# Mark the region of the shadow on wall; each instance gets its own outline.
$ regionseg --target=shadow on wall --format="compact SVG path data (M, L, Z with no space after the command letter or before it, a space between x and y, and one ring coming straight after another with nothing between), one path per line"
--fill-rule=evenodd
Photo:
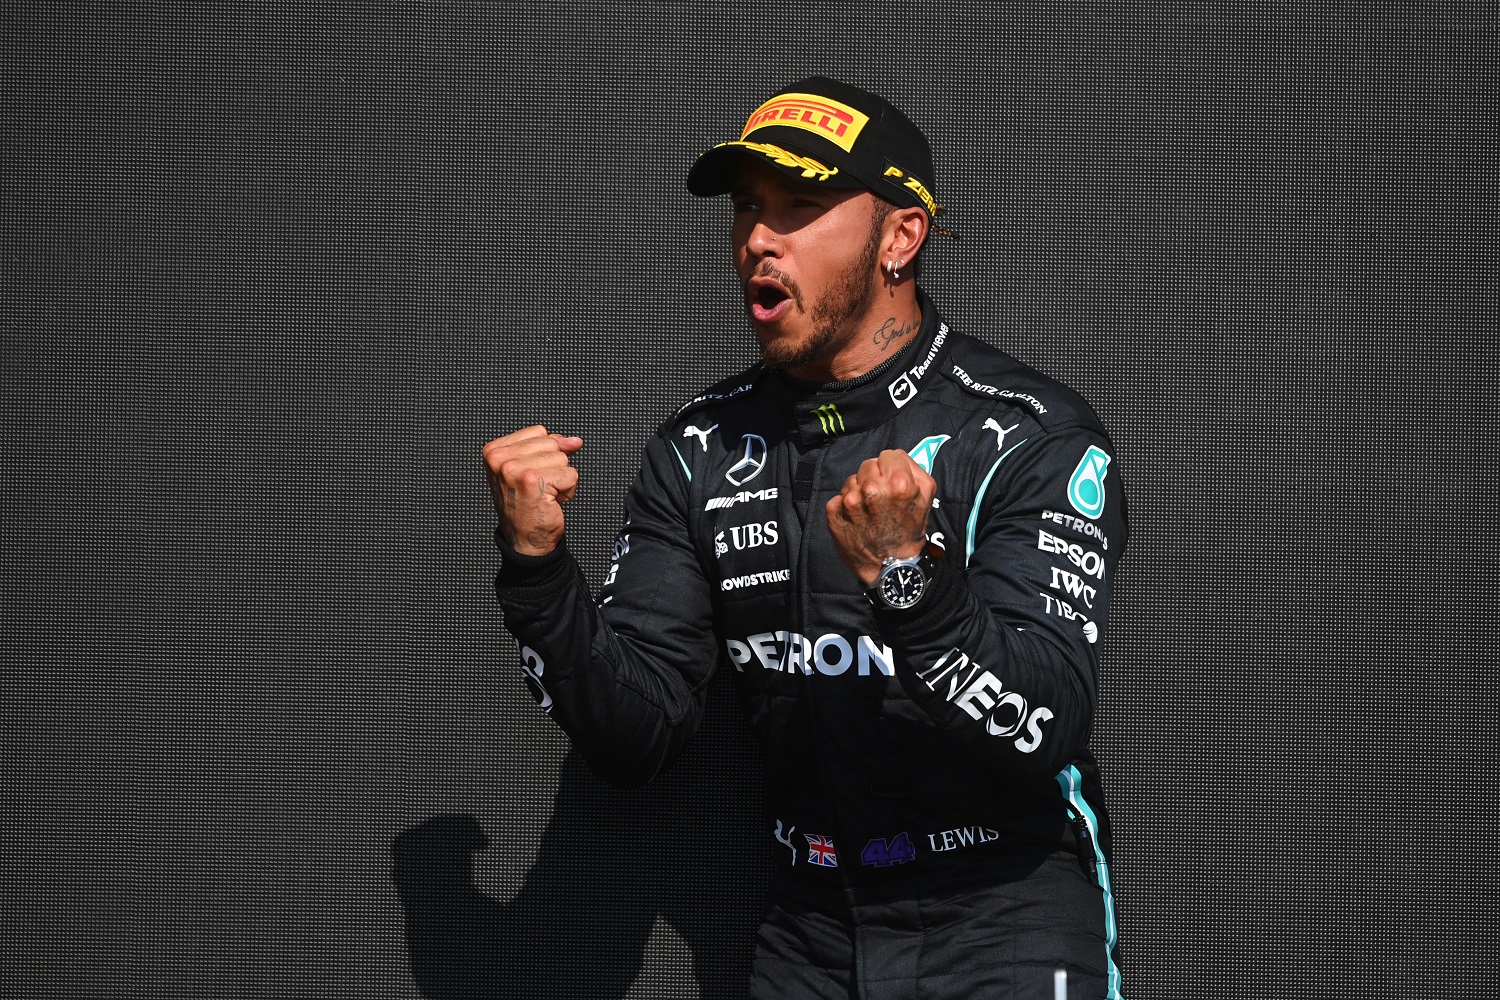
M626 997L637 977L657 916L673 927L691 950L699 998L744 998L769 869L767 837L759 810L760 767L749 742L707 737L722 730L708 717L690 753L646 789L618 790L603 786L574 752L563 763L555 805L536 861L515 899L503 904L479 891L473 881L473 856L491 842L473 815L438 815L400 833L393 842L393 875L404 910L412 975L423 996L435 1000L513 997ZM686 969L667 995L694 996Z

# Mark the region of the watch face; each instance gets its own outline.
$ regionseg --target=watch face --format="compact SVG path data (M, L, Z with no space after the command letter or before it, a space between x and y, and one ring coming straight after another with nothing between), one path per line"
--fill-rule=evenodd
M908 608L919 600L926 586L926 578L920 568L914 565L895 565L883 574L880 580L881 594L887 604L895 608Z

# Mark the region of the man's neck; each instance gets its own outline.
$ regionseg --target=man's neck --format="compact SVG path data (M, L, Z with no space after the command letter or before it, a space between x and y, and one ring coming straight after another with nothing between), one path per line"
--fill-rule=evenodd
M923 318L919 302L914 290L898 302L880 301L851 326L855 333L846 338L838 351L832 357L787 371L792 377L805 381L822 383L855 379L878 367L901 352L920 332Z

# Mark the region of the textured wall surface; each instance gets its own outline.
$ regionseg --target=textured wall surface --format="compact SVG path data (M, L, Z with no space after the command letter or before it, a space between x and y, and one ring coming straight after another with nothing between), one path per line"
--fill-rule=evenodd
M570 543L597 584L641 443L675 404L754 357L729 265L726 206L686 195L685 168L781 83L823 71L888 94L929 130L956 241L929 253L923 284L955 324L1082 390L1113 429L1134 536L1119 577L1096 741L1113 807L1128 996L1467 998L1494 994L1495 685L1495 159L1479 155L1495 87L1494 16L1305 11L1056 16L922 0L910 5L553 5L233 7L135 19L97 7L2 16L0 77L0 654L5 669L4 982L24 997L727 997L740 996L765 868L757 822L758 769L726 687L691 753L655 787L631 793L603 789L528 697L489 587L496 561L478 447L496 434L539 420L587 439Z

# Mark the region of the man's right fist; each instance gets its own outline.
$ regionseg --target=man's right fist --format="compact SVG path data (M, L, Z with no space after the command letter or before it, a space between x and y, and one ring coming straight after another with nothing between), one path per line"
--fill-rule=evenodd
M582 438L550 434L544 426L535 425L494 440L483 446L483 456L501 533L515 551L527 555L545 555L555 548L563 535L564 519L560 504L573 498L578 482L578 474L567 458L583 447Z

